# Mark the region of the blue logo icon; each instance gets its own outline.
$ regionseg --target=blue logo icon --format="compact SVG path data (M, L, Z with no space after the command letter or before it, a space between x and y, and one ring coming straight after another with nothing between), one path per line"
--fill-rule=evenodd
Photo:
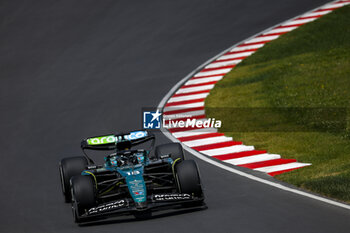
M161 117L162 113L159 112L159 110L155 111L157 112L152 111L148 112L143 112L143 125L144 129L160 129L161 127Z
M147 136L147 131L133 131L135 132L131 132L129 135L125 135L124 138L130 140L134 140L142 138Z

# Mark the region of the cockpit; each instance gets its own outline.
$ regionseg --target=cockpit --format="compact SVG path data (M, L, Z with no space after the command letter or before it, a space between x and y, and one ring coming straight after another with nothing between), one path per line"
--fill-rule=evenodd
M144 164L146 156L145 155L146 152L143 150L129 150L127 151L120 152L118 153L114 153L107 157L106 160L107 165L111 166L112 167L122 167L129 166L127 167L134 166L140 164Z

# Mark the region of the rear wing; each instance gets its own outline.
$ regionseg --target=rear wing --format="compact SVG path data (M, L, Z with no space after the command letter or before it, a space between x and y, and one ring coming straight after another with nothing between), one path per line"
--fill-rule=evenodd
M148 131L133 131L128 133L114 134L105 135L86 138L86 139L82 140L81 145L81 149L102 150L113 150L117 149L120 150L129 149L133 146L155 139L154 135Z

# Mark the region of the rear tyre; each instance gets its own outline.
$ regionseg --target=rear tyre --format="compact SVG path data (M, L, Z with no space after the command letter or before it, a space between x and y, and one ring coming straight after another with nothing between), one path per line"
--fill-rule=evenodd
M158 159L165 155L170 155L170 156L174 161L179 158L182 160L184 160L185 159L183 151L183 149L180 143L168 143L166 144L160 145L156 147L155 152L155 154Z
M82 222L80 217L78 217L86 211L84 210L87 210L95 206L96 204L95 188L95 184L91 177L89 176L78 175L71 178L71 188L72 202L72 206L73 216L76 223Z
M197 197L202 197L202 190L199 173L198 170L197 165L194 160L186 160L176 165L176 179L179 193L183 193L195 195L193 196Z
M62 159L59 164L59 168L61 183L62 191L64 196L65 202L69 203L70 202L71 202L70 179L74 176L80 175L82 171L83 171L87 168L88 162L85 157L80 156L78 157L71 157Z

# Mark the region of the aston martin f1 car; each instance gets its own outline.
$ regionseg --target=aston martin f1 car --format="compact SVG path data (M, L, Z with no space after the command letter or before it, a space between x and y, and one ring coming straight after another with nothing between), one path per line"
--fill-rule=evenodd
M82 140L81 147L85 156L64 158L59 162L59 168L62 190L66 202L71 202L74 220L78 223L92 221L111 216L132 214L136 216L148 215L155 210L160 209L183 208L205 206L203 193L198 169L194 160L186 160L180 143L170 143L156 146L154 156L150 153L155 143L155 136L150 131L132 131L132 132L91 137ZM86 152L87 149L94 150L109 150L114 151L105 157L103 165L97 165ZM145 143L150 144L148 149L133 149L138 145Z

